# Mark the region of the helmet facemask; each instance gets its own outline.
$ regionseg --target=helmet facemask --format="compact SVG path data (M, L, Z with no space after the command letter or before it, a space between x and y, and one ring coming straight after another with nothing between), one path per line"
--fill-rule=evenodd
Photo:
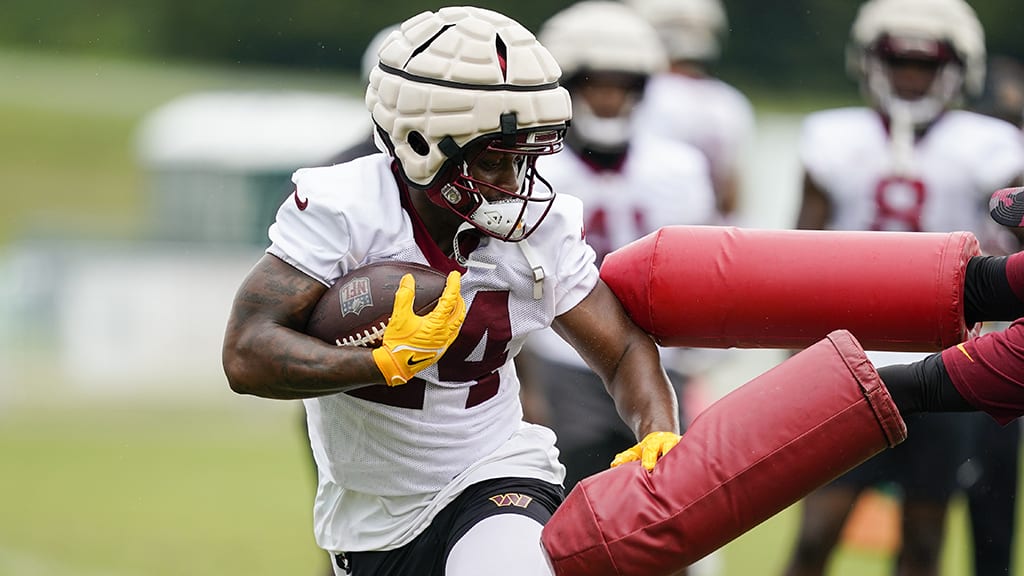
M933 121L944 111L957 103L963 92L964 84L964 67L949 43L930 39L898 38L886 35L880 38L865 51L863 86L867 97L883 112L890 116L898 115L906 118L916 127L922 127ZM921 96L905 97L899 93L893 81L893 66L900 61L914 61L935 66L935 71L930 85Z
M426 190L428 196L434 203L450 210L482 233L503 241L517 242L526 238L534 231L550 210L555 194L551 186L536 170L536 161L539 156L555 153L562 149L564 128L515 131L515 113L503 114L503 135L481 138L460 149L450 140L440 142L440 147L449 157L453 175L448 181ZM502 162L512 162L515 173L515 190L510 190L484 180L474 175L474 169L478 163L494 157L495 152ZM528 224L527 213L533 216Z
M634 134L633 112L642 97L648 76L629 72L588 71L576 74L566 85L572 95L573 115L572 127L567 136L571 147L577 150L585 150L608 154L620 154L625 151ZM590 85L600 90L613 91L622 97L612 96L610 104L606 98L599 110L592 107L585 92Z

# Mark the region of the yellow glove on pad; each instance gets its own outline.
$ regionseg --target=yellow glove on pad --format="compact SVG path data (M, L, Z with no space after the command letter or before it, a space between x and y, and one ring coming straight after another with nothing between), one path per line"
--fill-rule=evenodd
M418 372L436 363L457 336L466 315L465 303L460 293L461 275L456 270L448 275L445 288L434 309L424 316L417 315L413 310L415 291L415 281L411 274L404 275L396 292L392 315L384 331L382 345L372 351L373 358L389 386L403 385Z
M680 435L670 432L653 432L648 434L635 446L616 455L610 467L615 467L625 463L640 460L643 467L649 471L653 469L657 461L676 445L681 439Z

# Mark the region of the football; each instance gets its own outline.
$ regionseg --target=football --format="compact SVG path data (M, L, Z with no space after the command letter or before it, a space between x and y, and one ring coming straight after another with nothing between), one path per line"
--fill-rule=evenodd
M353 270L336 281L323 295L313 310L307 324L306 333L332 344L343 346L377 347L381 344L384 329L391 316L396 291L403 276L408 273L413 275L415 283L414 311L420 316L432 310L444 290L447 274L421 264L408 262L384 261L370 264Z

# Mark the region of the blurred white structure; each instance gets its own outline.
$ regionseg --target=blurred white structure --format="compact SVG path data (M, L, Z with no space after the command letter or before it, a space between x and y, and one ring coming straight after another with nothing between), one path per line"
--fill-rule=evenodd
M220 364L221 341L233 294L268 242L266 232L280 204L290 192L290 174L299 167L319 165L365 136L371 118L361 99L304 92L259 92L201 92L174 100L148 114L138 129L138 158L148 178L145 193L150 206L144 241L132 244L38 239L16 243L0 253L0 398L39 394L53 385L76 394L161 399L229 395Z
M272 222L278 206L291 190L290 175L296 168L321 164L364 137L371 119L361 99L309 92L201 92L178 98L153 111L143 122L138 133L138 155L149 179L147 192L152 233L155 239L203 243L263 245L266 241L266 227Z

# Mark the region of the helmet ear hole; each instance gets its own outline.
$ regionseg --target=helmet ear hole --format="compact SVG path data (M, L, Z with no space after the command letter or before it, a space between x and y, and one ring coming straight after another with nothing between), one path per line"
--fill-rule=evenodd
M427 156L430 152L430 148L429 144L423 135L418 131L411 131L407 137L407 142L414 152L421 156Z

